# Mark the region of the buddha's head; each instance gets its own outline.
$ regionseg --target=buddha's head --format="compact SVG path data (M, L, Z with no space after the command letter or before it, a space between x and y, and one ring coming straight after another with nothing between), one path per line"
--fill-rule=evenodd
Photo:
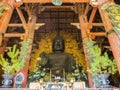
M52 46L52 51L54 52L61 51L59 52L64 52L65 45L63 37L59 36L57 36L53 39Z

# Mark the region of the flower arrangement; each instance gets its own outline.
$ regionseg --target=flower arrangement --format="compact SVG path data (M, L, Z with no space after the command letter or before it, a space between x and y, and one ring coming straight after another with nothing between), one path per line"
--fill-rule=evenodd
M40 65L39 70L35 69L34 68L34 72L30 73L28 77L29 82L33 81L37 81L41 78L44 78L46 81L48 78L48 74L47 73L49 69L50 68L41 68L41 67Z
M76 78L77 81L87 80L87 76L85 72L82 70L82 66L79 64L77 64L71 68L75 69L73 70L75 71L71 74Z

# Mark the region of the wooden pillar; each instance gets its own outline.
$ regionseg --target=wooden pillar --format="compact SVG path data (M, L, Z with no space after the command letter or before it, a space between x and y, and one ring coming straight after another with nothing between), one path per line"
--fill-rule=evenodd
M79 16L80 25L81 29L82 41L85 42L88 38L87 34L87 30L88 22L85 22L84 17L86 16L81 16L83 15ZM83 46L85 57L87 69L90 68L90 62L89 62L86 48L85 44L83 44ZM88 81L91 88L93 85L92 79L92 75L88 72Z
M2 38L4 39L4 43L0 46L0 54L4 54L5 52L5 48L6 50L7 43L9 39L10 38Z
M106 10L101 6L100 8L99 6L99 10L103 23L104 23L105 31L109 34L107 35L110 45L111 49L113 53L114 57L115 58L119 73L120 73L120 39L117 34L113 31L112 33L110 33L112 29L113 30L113 26L112 26L110 18L109 19L108 14ZM110 3L105 4L107 5Z
M8 25L13 12L13 8L14 10L13 5L15 1L13 0L4 0L2 4L8 8L6 11L3 11L2 16L0 18L0 34L4 34L6 31ZM0 46L2 43L3 36L1 35L0 35Z
M36 16L34 16L32 15L30 20L28 21L28 25L27 26L29 31L28 34L27 40L31 40L29 41L33 42L34 33L36 25ZM32 45L30 45L27 57L27 59L24 69L26 76L28 76L28 72L29 64L30 56L32 48ZM26 86L27 80L28 79L24 79L26 80L23 86L24 88Z

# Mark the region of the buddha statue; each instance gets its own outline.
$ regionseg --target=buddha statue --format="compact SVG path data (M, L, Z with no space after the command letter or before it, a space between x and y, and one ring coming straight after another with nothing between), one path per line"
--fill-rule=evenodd
M73 72L72 71L72 66L75 64L74 57L70 54L64 52L65 47L65 43L64 39L60 36L57 36L53 39L52 44L52 53L47 54L45 53L41 54L41 65L43 65L47 68L50 68L51 72L52 70L52 75L58 76L62 76L63 74L63 70L67 73Z

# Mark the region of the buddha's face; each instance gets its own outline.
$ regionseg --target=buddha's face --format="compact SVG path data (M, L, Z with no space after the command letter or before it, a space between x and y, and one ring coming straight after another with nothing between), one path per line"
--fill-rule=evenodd
M54 38L53 41L53 52L58 51L64 52L64 39L61 37L58 36Z
M61 51L62 48L63 50L63 45L61 40L56 40L55 44L55 48L54 46L55 50L60 51Z

